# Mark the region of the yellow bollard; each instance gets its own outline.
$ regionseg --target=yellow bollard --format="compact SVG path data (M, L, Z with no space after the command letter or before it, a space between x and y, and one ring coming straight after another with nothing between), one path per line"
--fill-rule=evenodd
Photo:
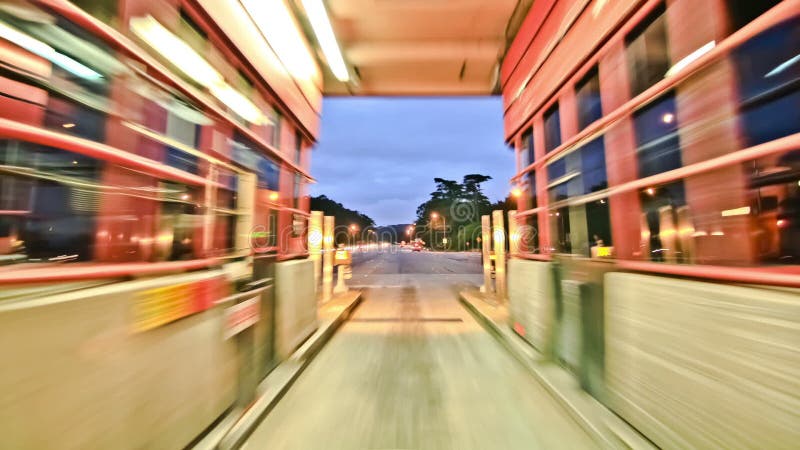
M495 210L492 214L492 231L494 244L495 264L495 290L498 301L502 302L506 297L506 253L505 249L506 241L506 237L504 225L504 215L502 210Z
M508 211L509 249L509 257L514 258L519 252L520 235L516 216L517 212L515 211Z
M323 213L320 211L311 211L308 228L308 241L309 259L314 263L314 272L315 288L319 288L322 267L322 263L323 229Z
M492 285L491 272L492 263L491 260L491 240L490 215L483 215L481 218L481 230L482 234L481 239L482 248L483 276L484 282L480 289L481 292L486 293L490 293L495 292Z
M333 216L325 216L323 222L323 268L322 272L323 276L322 289L323 294L322 296L323 302L329 301L333 295L333 268L334 254L333 247L335 219Z

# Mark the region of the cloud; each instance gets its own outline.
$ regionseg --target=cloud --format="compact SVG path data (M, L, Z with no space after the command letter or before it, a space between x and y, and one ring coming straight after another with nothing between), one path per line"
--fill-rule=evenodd
M352 209L356 209L372 217L380 224L406 223L414 219L416 208L435 188L433 178L440 177L458 180L467 173L483 173L495 178L484 185L487 195L493 200L504 198L508 190L508 180L514 173L514 154L504 147L503 139L502 102L499 97L465 98L329 98L324 100L320 141L312 155L311 173L319 182L311 188L314 195L324 194Z

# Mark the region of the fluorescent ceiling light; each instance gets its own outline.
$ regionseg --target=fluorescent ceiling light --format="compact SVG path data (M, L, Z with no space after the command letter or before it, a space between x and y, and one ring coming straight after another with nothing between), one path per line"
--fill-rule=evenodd
M255 104L254 104L242 94L237 91L225 83L221 83L210 87L211 93L240 116L249 122L256 124L263 123L264 116Z
M157 51L191 79L200 84L207 87L224 81L222 75L217 71L185 42L173 34L150 15L143 17L135 17L130 20L130 27L134 34L140 38Z
M211 93L215 97L241 117L251 123L258 124L265 123L265 118L257 106L248 99L225 82L221 74L208 63L203 57L198 54L185 42L173 34L151 16L139 17L130 19L130 25L133 32L190 78L208 89Z
M343 82L350 80L349 73L332 28L330 20L322 0L302 0L303 5L318 41L330 68L336 78Z
M715 41L710 41L685 57L680 60L667 71L664 78L672 76L679 72L698 59L702 56L710 51L715 47L716 43Z
M48 45L32 37L13 28L0 21L0 37L1 37L47 60L78 77L93 81L103 78L101 74L73 59L56 51Z
M752 209L749 206L743 207L721 211L721 217L729 217L733 216L746 215L750 214L751 210Z
M305 41L301 32L287 6L283 0L241 0L242 5L266 40L269 45L275 52L290 74L301 79L310 79L317 73L317 67L315 61Z

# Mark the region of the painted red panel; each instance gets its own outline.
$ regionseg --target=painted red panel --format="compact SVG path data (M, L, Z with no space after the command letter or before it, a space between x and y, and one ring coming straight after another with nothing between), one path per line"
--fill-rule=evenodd
M540 30L543 23L550 13L551 9L557 0L539 0L534 2L530 9L507 52L504 58L501 68L501 85L504 86L512 74L534 38Z
M638 0L622 0L611 2L604 2L602 8L596 8L597 2L593 2L586 7L564 37L548 56L547 52L559 30L563 29L580 9L583 3L579 0L558 2L542 27L542 31L534 40L528 50L520 61L519 66L503 89L504 103L506 107L505 119L506 139L514 134L531 115L542 108L545 104L577 71L597 50L621 24L642 2ZM517 97L520 88L531 74L534 74L521 96Z

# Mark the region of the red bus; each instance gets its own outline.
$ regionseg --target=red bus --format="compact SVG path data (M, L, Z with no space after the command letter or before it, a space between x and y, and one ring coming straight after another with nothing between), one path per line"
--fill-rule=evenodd
M535 346L574 372L586 390L661 447L788 447L800 437L797 416L790 412L800 395L798 383L778 381L794 379L800 358L794 349L800 338L800 124L796 118L800 102L800 1L590 1L535 1L501 66L507 142L517 151L517 173L511 183L525 191L517 215L522 237L520 252L510 264L512 326Z
M22 449L60 446L117 447L111 436L131 436L130 447L184 447L237 402L248 401L247 391L271 369L282 345L291 346L315 319L315 298L307 305L295 302L291 324L283 325L287 343L275 332L275 297L270 295L277 264L305 259L310 149L316 138L320 100L318 67L303 80L263 59L274 56L253 22L224 16L204 2L177 0L143 1L80 1L45 0L5 2L0 6L0 282L1 355L11 368L0 389L10 393L24 384L36 387L14 406L16 419L3 420L0 431L8 445ZM255 282L260 301L234 317L262 318L245 339L232 339L224 309L245 298L234 294L239 286ZM102 411L107 398L117 398L112 409L131 419L126 421ZM41 429L69 429L65 435L48 437ZM81 392L80 402L69 401L66 392ZM42 418L35 428L31 417Z

